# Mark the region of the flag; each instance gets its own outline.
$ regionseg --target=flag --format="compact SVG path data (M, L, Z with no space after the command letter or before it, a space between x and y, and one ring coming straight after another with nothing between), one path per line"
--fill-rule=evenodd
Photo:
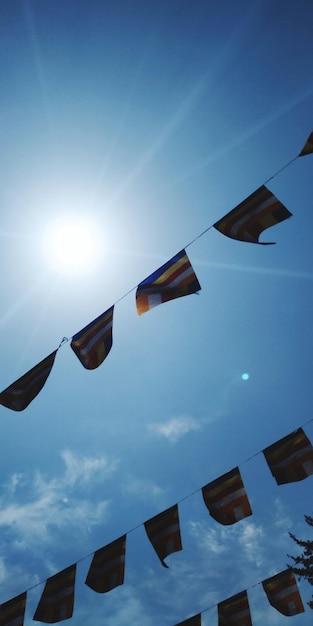
M177 504L158 515L145 522L144 526L148 537L158 556L163 566L168 567L164 561L165 558L171 553L182 550L182 546L179 523L178 508Z
M57 350L56 350L12 384L0 393L0 404L16 411L21 411L25 409L38 394L43 387L48 377L53 366Z
M73 613L74 599L74 592L76 569L76 564L69 567L50 578L47 581L35 613L32 620L48 623L53 623L65 620L71 618Z
M259 235L266 229L288 218L292 215L284 205L263 185L236 207L217 222L213 226L224 235L237 240L268 245L274 242L259 242Z
M278 485L293 482L299 481L304 479L313 473L313 449L309 440L301 428L278 441L264 450L263 453L271 471Z
M300 156L304 156L313 153L313 132L312 132L309 137L302 150L299 155Z
M201 626L201 614L198 614L188 619L183 621L178 624L175 625L178 626Z
M244 591L218 604L218 626L230 626L234 624L237 626L252 626L250 611L247 593L248 592Z
M26 602L26 591L20 595L15 597L9 601L5 603L0 605L0 626L23 626L24 622L24 618Z
M156 306L160 304L182 296L188 295L199 291L201 287L187 255L184 249L183 249L166 263L157 270L138 285L136 293L136 304L138 315L141 315Z
M105 593L118 586L123 584L124 580L126 541L126 534L108 545L96 551L92 560L85 584L98 593Z
M101 364L110 352L112 345L112 336L113 316L114 306L111 307L80 331L73 336L71 343L71 347L83 365L87 369L95 369Z
M285 616L292 616L304 612L304 608L298 588L295 576L291 567L262 582L263 588L268 598L270 604Z
M239 468L237 467L202 488L202 493L204 501L212 517L218 522L225 525L233 524L242 519L251 515L252 513L249 502L240 473Z

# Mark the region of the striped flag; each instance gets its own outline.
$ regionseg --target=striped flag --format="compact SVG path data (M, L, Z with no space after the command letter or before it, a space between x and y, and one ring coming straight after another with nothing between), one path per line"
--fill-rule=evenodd
M252 626L250 611L247 593L248 592L244 591L218 604L218 626L230 626L234 625L239 626Z
M71 342L71 347L83 365L87 369L95 369L102 363L109 353L111 349L113 341L112 336L113 318L114 305L84 328L74 335Z
M278 441L264 450L263 453L273 476L278 485L287 483L301 481L313 473L313 448L309 440L301 428Z
M43 387L48 377L53 366L57 351L56 350L12 384L0 393L0 404L15 411L21 411L25 409L38 394Z
M274 242L259 242L259 235L266 229L288 218L292 215L284 205L263 185L236 207L213 225L219 232L233 239L242 241L267 245Z
M48 623L53 623L65 620L71 618L73 614L74 600L74 593L76 570L76 563L50 578L47 581L35 613L32 620Z
M158 556L163 566L167 568L168 567L164 561L165 558L171 553L182 550L178 511L178 506L177 504L158 515L145 522L144 526L148 537Z
M204 501L212 517L218 522L225 525L233 524L240 520L249 516L252 514L249 502L240 473L239 468L237 467L202 488L202 493Z
M136 293L136 305L139 316L160 304L176 298L195 293L201 290L201 287L187 255L184 249L183 249L166 263L157 270L138 285Z
M124 580L126 541L126 534L108 545L95 552L90 567L85 583L85 584L98 593L104 593L109 591L118 586L123 584Z
M25 609L26 605L26 591L20 595L15 597L9 601L5 603L0 605L0 626L23 626L24 622Z
M183 621L178 624L175 625L178 626L201 626L201 614L198 614L188 619Z
M313 132L312 132L309 137L302 150L299 155L300 156L304 156L313 153Z
M292 616L304 612L304 608L298 588L295 576L291 567L262 582L263 588L268 598L270 604L285 616Z

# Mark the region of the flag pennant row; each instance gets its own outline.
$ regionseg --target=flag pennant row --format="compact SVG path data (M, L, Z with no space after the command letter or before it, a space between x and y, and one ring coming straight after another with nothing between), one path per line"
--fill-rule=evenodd
M268 465L278 485L293 482L300 481L313 474L313 448L309 440L302 429L302 427L290 434L263 450L264 455Z
M91 564L85 583L85 584L98 593L104 593L109 591L118 586L123 584L124 580L126 541L126 535L123 536L106 546L95 552Z
M74 602L74 592L76 572L76 563L48 579L47 581L35 613L32 620L48 623L53 623L65 620L71 618L73 614Z
M57 349L21 377L0 393L0 403L6 407L16 411L21 411L25 409L38 394L43 387L52 369L57 351Z
M274 242L259 242L259 235L266 229L288 218L292 215L284 205L263 185L231 211L213 225L218 231L230 238L251 243L258 243L264 245L269 245Z
M274 242L259 242L259 236L264 230L292 216L288 209L263 185L252 194L214 224L214 228L226 236L236 240L267 245ZM199 292L201 287L187 255L184 248L136 287L136 305L139 316L160 304L179 297ZM71 342L71 347L83 365L87 369L95 369L101 364L110 352L112 345L113 306L73 336ZM55 351L31 370L0 393L0 404L8 408L18 411L23 411L42 389L51 370L56 355ZM306 142L298 156L313 154L313 131Z
M299 155L300 156L304 156L313 153L313 132L312 132L309 137L302 150Z
M23 626L24 622L25 609L26 605L26 591L5 603L0 605L0 626Z
M113 319L114 305L73 336L71 343L71 347L83 365L87 369L94 369L101 365L110 352L113 342L112 335Z
M292 568L289 568L284 571L262 582L262 585L270 604L285 616L292 616L304 612L304 609L302 601L298 588L295 576Z
M157 270L138 285L136 293L136 304L138 316L161 304L179 297L192 294L201 290L201 287L187 255L184 249L183 249Z
M252 511L250 505L241 476L238 466L234 469L208 484L202 488L202 496L211 516L218 522L224 525L231 525L251 515Z
M167 556L174 552L182 550L181 538L179 521L178 508L177 504L147 521L144 524L147 535L161 562L164 567L168 568L168 565L163 561Z
M198 614L188 619L183 621L178 624L175 625L178 626L201 626L201 614Z
M231 626L234 624L237 626L252 626L250 611L247 593L248 592L244 591L218 604L218 626Z

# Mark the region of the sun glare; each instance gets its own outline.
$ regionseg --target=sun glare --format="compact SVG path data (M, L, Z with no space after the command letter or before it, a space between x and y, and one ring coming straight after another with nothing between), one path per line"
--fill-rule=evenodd
M66 273L72 273L90 271L95 264L99 259L99 250L101 249L99 239L99 233L96 228L95 224L86 218L69 217L61 219L49 227L45 239L45 249L49 262L54 268Z

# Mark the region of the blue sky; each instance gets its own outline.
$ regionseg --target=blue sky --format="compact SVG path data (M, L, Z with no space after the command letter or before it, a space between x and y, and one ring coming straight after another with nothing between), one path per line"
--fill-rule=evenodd
M297 160L267 185L294 216L263 234L260 240L278 242L275 246L250 245L229 239L212 229L188 248L188 255L202 287L201 293L164 304L139 318L136 312L134 291L115 305L113 347L106 361L96 371L85 370L67 343L60 349L45 388L23 413L0 407L1 428L0 553L1 604L138 526L127 537L125 584L103 597L83 585L91 558L79 562L73 624L171 626L203 610L203 626L217 623L216 603L248 587L253 625L294 623L306 626L313 620L310 611L289 620L270 607L259 583L287 566L287 553L295 551L287 531L303 536L309 534L302 515L312 513L312 479L277 487L261 454L253 456L302 425L313 443L311 406L312 334L312 155ZM99 0L2 0L0 9L1 183L1 390L6 387L105 310L245 198L300 152L313 127L312 30L313 7L310 0L218 1L143 1L106 3ZM239 464L254 515L231 527L217 525L203 504L200 488ZM74 225L88 218L96 232L92 261L76 271L55 263L50 236L63 217ZM161 566L145 534L142 523L179 501L183 551L168 557L169 571ZM31 623L43 586L29 591L25 624ZM313 590L303 582L298 583L304 603Z

